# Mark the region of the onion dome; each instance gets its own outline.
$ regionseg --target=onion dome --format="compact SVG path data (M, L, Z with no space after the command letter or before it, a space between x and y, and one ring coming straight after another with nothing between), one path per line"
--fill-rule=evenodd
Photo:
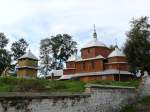
M83 46L82 49L92 47L108 47L106 45L101 42L97 39L97 35L95 27L95 24L94 26L93 39Z
M29 51L19 58L19 60L22 59L27 59L25 58L36 60L38 60L38 58L32 54L32 53L29 49Z
M109 54L108 58L117 57L125 57L124 53L120 50L119 51L119 47L118 49L117 46L113 52Z

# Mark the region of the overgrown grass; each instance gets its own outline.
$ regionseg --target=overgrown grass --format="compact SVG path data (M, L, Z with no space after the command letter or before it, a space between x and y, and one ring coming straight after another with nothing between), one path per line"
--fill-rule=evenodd
M41 79L28 79L12 77L0 77L0 92L84 92L85 88L85 83L78 81L74 80L58 81L53 81ZM121 82L111 81L95 81L93 82L89 82L91 83L105 85L122 86L132 86L137 87L138 85L138 81Z
M35 79L26 79L22 78L8 77L0 77L0 92L59 92L57 91L66 92L83 92L85 88L85 83L78 81L69 80L67 81L54 81Z
M97 81L91 82L96 84L107 85L118 86L131 87L138 87L139 85L139 81L137 80L133 80L125 82L115 81Z

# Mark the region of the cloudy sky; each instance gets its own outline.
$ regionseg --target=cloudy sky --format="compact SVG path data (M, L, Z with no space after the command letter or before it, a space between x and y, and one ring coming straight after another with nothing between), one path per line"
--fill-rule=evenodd
M67 33L73 36L73 39L78 42L78 47L80 48L88 41L92 38L93 24L96 24L96 28L99 40L108 45L115 44L116 39L118 44L121 48L126 39L125 33L129 30L130 26L129 22L133 17L137 18L141 16L150 16L150 0L0 0L0 32L4 32L10 42L8 48L9 49L12 42L17 40L22 37L23 37L28 41L30 45L30 49L38 56L39 52L39 44L41 39L47 37L61 33Z

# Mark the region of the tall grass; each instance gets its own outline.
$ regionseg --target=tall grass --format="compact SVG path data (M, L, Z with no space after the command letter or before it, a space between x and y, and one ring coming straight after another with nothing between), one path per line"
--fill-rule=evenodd
M82 92L84 91L84 87L85 83L78 81L71 80L65 81L54 81L35 79L26 79L22 78L8 77L0 77L0 92L54 92L58 91L71 92Z
M84 92L85 88L85 83L75 80L57 81L53 81L41 79L28 79L12 77L0 77L0 92ZM123 86L132 86L137 87L139 83L138 81L121 82L111 81L95 81L93 82L89 82L91 83L105 85Z

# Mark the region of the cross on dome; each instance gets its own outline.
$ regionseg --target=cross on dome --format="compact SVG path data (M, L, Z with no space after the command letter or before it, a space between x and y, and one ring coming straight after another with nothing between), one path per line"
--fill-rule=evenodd
M93 38L96 39L97 39L97 36L95 24L94 23L94 27Z

